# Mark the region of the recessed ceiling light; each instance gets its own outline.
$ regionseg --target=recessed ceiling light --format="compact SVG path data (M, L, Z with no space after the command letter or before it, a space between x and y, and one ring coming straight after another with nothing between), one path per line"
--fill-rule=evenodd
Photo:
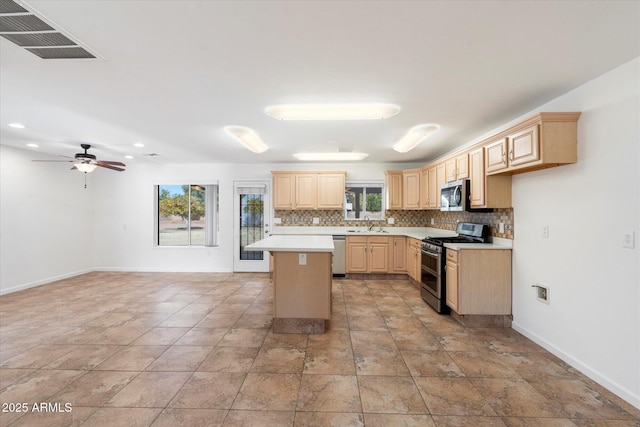
M18 129L23 129L26 127L22 124L18 123L11 123L7 126Z
M437 131L441 127L436 124L423 124L411 128L393 147L393 149L401 153L405 153L413 149L425 139Z
M134 143L133 145L136 147L140 148L144 147L144 144L142 143Z
M235 138L246 148L251 151L255 153L261 153L267 150L268 147L260 138L254 131L249 128L240 126L227 126L224 128L227 133Z
M35 148L39 148L39 145L34 143L30 143L26 144L28 146L26 147Z
M124 158L129 159L133 159L133 156L131 155L125 155Z
M282 120L354 120L385 119L394 116L399 113L400 109L397 105L381 103L363 103L359 104L309 104L287 105L276 105L270 106L265 109L266 114L275 119Z
M370 155L366 153L350 152L315 152L313 153L296 153L292 155L296 158L301 161L355 161L362 160Z

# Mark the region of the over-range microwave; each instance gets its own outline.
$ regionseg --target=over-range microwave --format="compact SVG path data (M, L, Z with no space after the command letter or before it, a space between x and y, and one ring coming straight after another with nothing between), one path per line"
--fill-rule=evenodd
M471 208L470 195L470 181L467 179L463 179L443 184L440 191L441 198L440 211L457 211L480 212L492 212L494 209L480 208Z
M441 198L440 209L442 211L465 211L469 203L469 181L465 179L446 183L441 186L440 194Z

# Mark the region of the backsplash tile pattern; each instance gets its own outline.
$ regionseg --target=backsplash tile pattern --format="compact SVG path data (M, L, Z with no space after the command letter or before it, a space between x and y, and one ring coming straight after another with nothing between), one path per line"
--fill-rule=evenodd
M514 233L513 208L506 209L495 209L491 212L486 213L472 212L443 212L435 210L386 210L385 218L394 218L395 222L393 225L387 223L387 220L370 222L376 227L380 226L387 227L428 227L449 230L455 230L457 222L469 222L490 224L491 236L500 238L513 239ZM368 225L368 221L360 220L345 220L343 210L275 210L275 218L280 218L281 222L280 226L296 226L363 227ZM504 233L499 233L499 222L504 224ZM313 224L313 218L319 218L319 224Z

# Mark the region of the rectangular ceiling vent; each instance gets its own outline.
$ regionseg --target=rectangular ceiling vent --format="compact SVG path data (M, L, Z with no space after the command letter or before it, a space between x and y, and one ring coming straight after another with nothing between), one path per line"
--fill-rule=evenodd
M56 28L42 17L28 10L16 1L10 0L0 0L0 36L19 46L43 59L97 59L97 55L93 54L86 48L73 41L70 35L64 33Z

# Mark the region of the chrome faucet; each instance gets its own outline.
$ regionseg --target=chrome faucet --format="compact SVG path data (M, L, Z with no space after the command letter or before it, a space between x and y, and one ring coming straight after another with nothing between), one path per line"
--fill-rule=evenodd
M371 231L373 227L373 222L372 224L371 220L367 214L364 218L366 222L367 220L367 227L368 231Z

